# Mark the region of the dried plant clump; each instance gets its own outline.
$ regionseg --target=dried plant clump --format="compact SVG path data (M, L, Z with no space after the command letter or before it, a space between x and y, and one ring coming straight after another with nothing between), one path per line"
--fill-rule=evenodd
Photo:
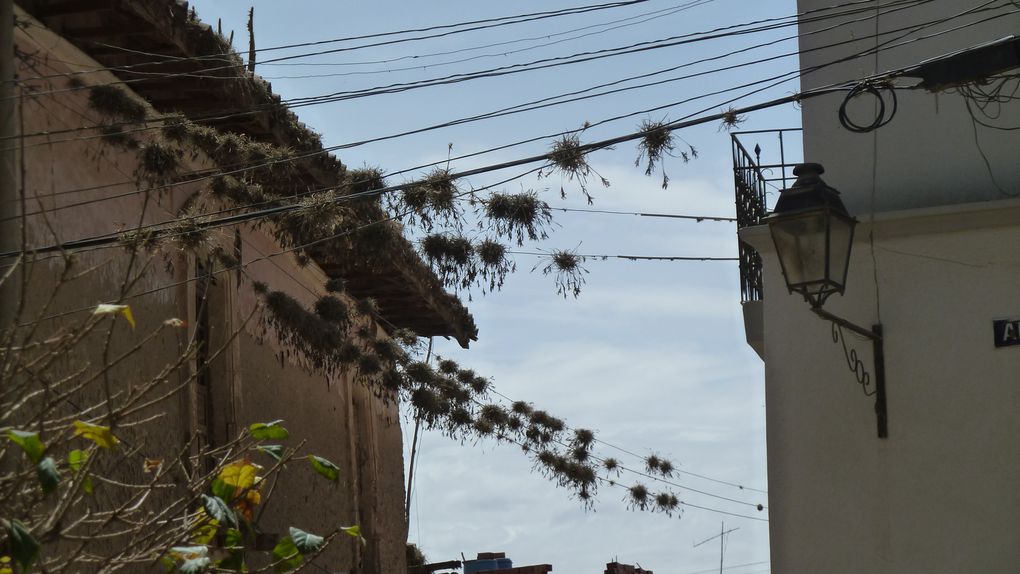
M653 454L646 457L644 461L647 472L652 473L658 472L661 460L658 455Z
M406 360L407 354L396 342L390 339L377 339L371 342L372 352L382 360L392 363Z
M147 108L143 103L131 95L125 90L113 85L97 85L89 88L88 103L92 108L102 113L121 119L133 122L141 122L145 120L147 113Z
M637 508L641 510L646 510L650 502L650 494L646 486L639 483L632 486L628 489L628 506L632 508Z
M576 461L583 462L587 461L589 459L590 453L586 447L578 446L571 449L571 455Z
M665 122L654 122L650 120L644 120L640 127L642 137L638 144L639 155L635 162L635 166L639 166L642 160L647 160L645 175L650 176L654 170L656 165L661 163L665 156L671 156L675 146L673 131L667 128Z
M591 447L595 440L594 432L588 429L575 429L572 443L576 445L587 449Z
M174 243L183 251L196 252L211 244L211 231L206 227L210 219L192 210L187 210L166 229L165 234L159 234Z
M326 291L330 293L342 293L346 291L346 282L343 278L335 277L326 281L325 287Z
M452 425L458 428L466 427L471 425L474 419L470 411L462 406L455 406L450 411L449 419Z
M722 122L719 130L731 131L736 128L745 121L744 117L738 114L735 108L730 107L722 112Z
M506 411L501 407L494 404L487 404L482 407L479 415L480 419L486 421L494 427L503 427L507 424L509 417Z
M320 298L316 301L314 308L317 315L325 320L333 322L346 327L350 320L349 309L346 303L337 297L328 295Z
M552 215L549 205L540 199L536 193L531 191L516 194L500 193L493 193L489 199L484 201L484 214L491 224L496 233L510 240L516 241L518 245L523 245L525 238L534 241L548 239L546 228L552 221Z
M588 178L593 174L597 175L605 188L610 186L609 180L599 174L590 165L587 160L587 154L591 151L582 149L579 136L575 133L565 134L555 141L551 150L548 155L550 164L544 171L540 172L539 176L547 176L554 172L559 172L571 181L576 181L589 204L594 204L594 197L588 192L587 185ZM561 197L565 198L567 194L561 185Z
M585 262L585 257L573 251L563 250L556 250L539 260L531 270L540 269L543 275L553 275L558 294L565 298L569 295L578 298L585 282L585 275L590 272L581 265Z
M158 142L151 142L142 146L139 153L140 157L140 167L144 175L150 177L162 180L176 171L178 167L181 155L181 151L175 148L171 148Z
M475 259L475 247L468 238L458 235L436 234L429 234L422 238L419 243L421 253L442 282L445 287L456 290L469 288L476 280L479 273L479 269Z
M423 178L404 187L398 195L396 200L390 200L390 207L399 217L404 218L411 224L420 224L426 231L430 231L437 225L459 228L462 224L463 214L456 201L460 192L448 169L437 168Z
M478 258L479 267L477 271L484 294L485 290L485 284L487 281L489 293L501 289L505 281L506 276L516 270L516 264L510 257L506 246L494 240L486 238L474 246L474 250Z
M668 460L662 460L659 465L659 472L663 477L668 478L672 477L675 469L673 463Z
M511 409L514 413L526 416L530 416L534 409L531 405L523 401L516 401L512 403Z
M619 471L620 465L618 460L614 458L610 457L606 458L602 461L603 466L608 472Z
M458 372L459 367L456 362L448 359L442 359L438 361L438 368L440 372L446 375L454 375Z
M342 355L345 352L350 353L350 349L343 331L335 323L325 320L316 314L307 310L298 302L287 294L280 291L266 291L263 296L267 312L264 320L275 330L281 342L300 353L309 363L311 367L329 374L335 373L345 363L351 362L351 357Z
M674 512L676 512L679 507L680 503L679 499L673 494L669 492L659 492L654 497L655 510L665 513L668 516L672 516Z
M358 369L361 374L366 375L374 375L380 373L382 370L382 364L379 358L371 354L362 354L358 361Z
M484 395L488 390L490 386L490 382L487 378L479 376L475 376L467 384L476 395Z
M360 314L371 317L376 317L380 315L380 310L377 302L374 298L369 297L357 300L356 309Z
M181 113L172 113L164 116L161 131L164 137L168 139L179 143L187 140L192 130L194 124Z
M344 185L347 193L344 195L368 193L385 188L385 181L381 170L374 168L362 168L360 169L347 171L344 181Z
M685 164L697 156L697 150L691 145L685 141L683 142L686 149L676 152L677 142L677 135L669 128L667 123L644 120L640 127L642 137L638 144L639 154L635 162L635 166L639 166L642 161L646 161L645 175L650 177L658 165L662 172L662 188L667 189L669 181L669 177L663 166L664 157L680 157Z
M119 241L124 248L132 252L142 250L150 253L155 251L160 245L162 241L159 233L151 229L135 229L120 234Z

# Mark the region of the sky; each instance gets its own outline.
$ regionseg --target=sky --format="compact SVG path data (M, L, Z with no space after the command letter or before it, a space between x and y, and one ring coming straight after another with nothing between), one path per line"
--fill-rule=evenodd
M436 352L491 378L496 392L533 403L577 427L592 428L602 442L596 451L642 471L642 457L654 453L668 457L682 471L672 479L685 506L678 518L627 509L622 489L603 485L591 511L540 475L519 449L489 441L460 443L435 432L424 432L419 445L409 536L433 562L472 557L478 552L504 552L518 565L552 563L555 572L598 573L613 559L663 573L684 574L719 570L719 539L694 546L726 529L724 565L732 573L768 572L769 561L763 365L744 339L737 265L735 261L669 262L588 258L585 286L578 298L558 296L551 277L540 274L541 257L516 255L517 271L496 294L461 293L479 327L479 339L465 352L452 341L436 340ZM584 130L582 142L635 132L642 120L661 121L714 113L791 94L799 88L795 80L728 103L771 77L797 69L795 57L747 66L733 65L796 51L793 28L784 28L548 69L300 108L297 113L329 146L405 131L676 66L687 66L644 82L729 67L693 78L352 148L338 155L350 167L373 166L388 172L570 129L615 116L661 108ZM794 0L699 0L683 2L652 0L628 6L419 41L360 49L257 65L256 70L286 99L413 81L622 46L796 13ZM508 191L535 190L553 207L729 217L735 215L730 134L719 122L711 122L676 134L698 151L697 159L666 158L669 188L661 189L661 173L645 176L633 143L591 155L590 165L612 185L588 182L595 204L588 206L576 183L555 175L525 178L500 187ZM263 48L578 6L534 1L491 3L450 0L439 2L347 2L306 0L290 2L254 2L256 47ZM591 255L736 257L735 223L585 212L557 212L548 241L522 246L521 251L568 249ZM243 52L248 44L245 23L252 0L193 0L201 20L235 33L234 45ZM451 163L454 172L549 151L550 138ZM797 127L801 118L795 106L786 106L748 114L737 130L762 130ZM764 163L778 163L778 142L773 134L741 136L748 150L760 143ZM260 59L361 45L365 40L262 52ZM498 171L468 180L478 188L518 173ZM787 134L786 160L796 160L800 145ZM405 418L405 442L409 444L414 422ZM618 482L631 484L638 478L624 471ZM667 107L662 106L714 92L718 94Z

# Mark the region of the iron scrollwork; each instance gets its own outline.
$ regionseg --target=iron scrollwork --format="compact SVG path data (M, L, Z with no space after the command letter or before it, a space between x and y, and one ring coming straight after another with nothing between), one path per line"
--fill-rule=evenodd
M833 342L841 344L849 370L854 373L857 382L866 396L872 396L877 393L877 389L872 388L871 374L867 371L863 362L859 357L857 350L847 345L846 336L841 326L835 322L831 322L831 329Z

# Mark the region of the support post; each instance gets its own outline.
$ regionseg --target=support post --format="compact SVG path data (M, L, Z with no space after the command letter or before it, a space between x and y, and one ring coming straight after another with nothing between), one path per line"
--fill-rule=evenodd
M888 422L884 363L883 330L881 324L874 324L870 330L855 324L843 318L824 310L820 307L812 307L812 312L840 327L847 329L872 341L874 366L875 396L875 410L877 422L877 434L879 438L888 438ZM860 364L860 360L856 358L856 351L852 355L848 355L848 361L856 361L856 364ZM859 378L859 382L863 383L867 379ZM853 372L857 373L857 367L852 367Z
M877 430L879 438L888 438L888 424L886 397L883 339L882 336L882 328L881 324L874 324L872 330L877 336L873 341L873 350L876 390L875 410L877 421Z
M20 248L20 223L17 219L18 214L18 196L17 141L18 129L16 121L17 108L14 57L14 19L13 0L0 0L0 149L0 233L0 252L17 252ZM11 275L0 289L0 333L13 325L19 298L17 276ZM13 257L0 263L9 265L15 261Z

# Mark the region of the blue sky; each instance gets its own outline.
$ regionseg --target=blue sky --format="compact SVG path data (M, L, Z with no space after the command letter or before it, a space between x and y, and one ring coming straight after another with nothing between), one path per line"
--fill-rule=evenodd
M589 260L586 286L578 299L557 296L551 278L529 272L539 259L520 254L516 272L496 294L474 293L468 304L479 326L479 341L465 352L451 342L439 341L436 350L489 377L501 394L535 403L577 427L594 428L602 440L641 455L655 452L671 458L682 471L766 490L764 387L763 365L744 340L736 262L647 262ZM444 561L485 551L504 551L518 564L551 563L555 572L599 573L613 559L658 571L681 574L719 568L719 544L692 545L719 532L721 522L737 530L727 537L725 564L738 574L768 571L768 523L687 506L680 519L627 510L622 489L602 487L594 511L586 512L568 493L532 472L531 462L513 447L487 442L461 444L436 433L424 434L409 533L433 561ZM633 6L415 42L298 59L256 68L285 99L417 80L623 45L795 13L793 0L672 2L654 0ZM722 54L795 34L793 27L544 70L302 108L298 115L331 146L421 127ZM796 69L796 59L787 58L668 84L354 148L338 155L350 167L369 165L392 171L446 158L450 143L456 156L768 78ZM679 133L700 155L688 164L668 158L669 189L661 190L659 175L647 177L633 164L638 152L630 143L591 156L590 163L612 186L590 183L596 209L732 217L734 208L730 135L715 122ZM255 2L256 46L265 47L561 8L545 2L345 2L339 1ZM560 211L549 240L522 250L576 248L580 253L733 257L736 253L735 224ZM681 473L674 480L685 503L765 519L752 505L767 504L766 495ZM676 119L705 110L720 112L737 91L599 126L580 134L583 142L634 132L642 120ZM202 20L235 32L235 46L246 51L245 20L251 1L193 1ZM575 183L553 176L510 183L506 190L535 189L554 207L589 208ZM786 41L660 76L670 77L796 51L796 41ZM799 113L792 105L747 115L742 131L799 126ZM454 171L547 152L548 140L454 163ZM734 103L738 107L793 93L799 85L794 81ZM638 470L641 460L602 446L600 452ZM502 171L469 180L477 188L514 175ZM502 46L432 57L427 55L497 43ZM759 141L767 155L776 151L775 140L762 137ZM263 59L312 50L266 51ZM446 61L479 56L471 61L442 65Z

